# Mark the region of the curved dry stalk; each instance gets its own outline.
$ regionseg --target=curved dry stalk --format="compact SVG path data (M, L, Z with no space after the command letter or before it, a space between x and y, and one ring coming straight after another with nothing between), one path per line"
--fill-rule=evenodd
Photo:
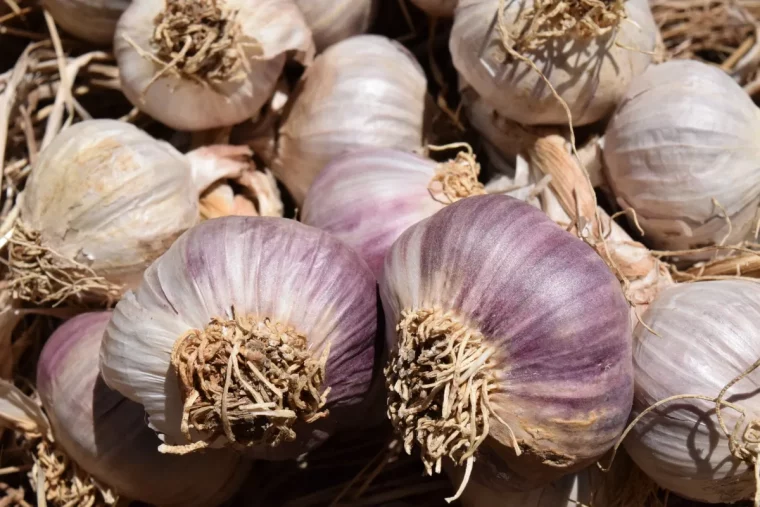
M232 319L214 318L204 330L190 330L176 341L170 361L177 374L184 405L181 429L190 444L185 446L161 446L162 452L181 454L201 449L216 441L239 448L261 445L275 446L297 438L293 426L299 420L310 423L327 416L329 411L323 410L330 388L323 390L329 345L318 359L308 350L306 337L296 332L292 327L253 316L236 316ZM201 434L200 440L193 433Z

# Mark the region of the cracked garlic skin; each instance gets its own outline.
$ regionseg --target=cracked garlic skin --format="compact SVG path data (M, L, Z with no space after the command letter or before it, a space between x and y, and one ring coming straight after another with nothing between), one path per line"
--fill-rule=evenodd
M157 448L161 442L146 424L143 408L107 387L99 375L97 359L105 330L112 312L99 312L78 315L60 326L45 344L37 367L37 386L43 405L52 425L55 442L84 470L122 497L162 506L193 506L202 507L218 505L233 495L247 475L250 465L234 452L223 450L214 450L201 455L179 457L160 453Z
M655 48L657 28L646 0L629 0L624 3L627 18L606 33L595 37L582 37L569 34L550 40L542 46L522 52L543 73L569 107L574 125L584 125L598 121L613 111L632 79L643 72L651 62L650 54ZM460 0L456 10L450 41L450 49L455 67L467 83L489 104L505 117L522 124L533 125L568 125L567 113L538 73L525 62L507 58L494 20L501 0ZM508 0L506 4L506 20L510 33L519 33L523 27L517 16L533 6L533 0Z
M64 129L40 154L27 181L21 203L19 220L26 228L39 233L41 245L68 259L86 266L109 282L130 287L138 283L146 267L169 247L179 235L198 221L198 199L188 161L169 144L155 139L133 125L113 120L87 120Z
M651 68L632 83L606 130L603 151L607 178L621 208L635 210L638 221L645 233L644 240L655 248L669 250L687 250L720 243L734 244L744 240L752 230L760 197L760 150L755 133L760 131L760 112L748 95L722 70L700 62L674 60Z
M317 51L322 51L332 45L352 36L364 33L368 30L373 20L377 5L377 0L294 0L303 13L306 22L311 30Z
M129 7L131 0L43 0L44 7L51 15L57 24L61 26L65 31L83 40L100 45L110 45L113 41L117 22L122 13Z
M525 203L506 196L473 196L450 205L429 218L411 227L396 241L387 255L380 287L386 317L387 345L392 357L385 370L389 392L389 414L407 449L420 448L428 471L439 471L443 461L472 468L471 481L493 466L501 472L510 488L521 491L543 486L600 458L619 438L630 411L633 385L629 309L619 284L602 259L591 248L553 223L545 214ZM478 421L468 425L471 435L450 434L454 418ZM436 390L421 386L434 377L441 383ZM446 445L430 446L440 438L448 440ZM426 409L413 408L424 398Z
M180 130L201 130L234 125L253 117L272 96L289 54L302 63L309 64L315 52L310 31L293 0L134 0L119 21L114 40L114 51L119 67L123 91L129 100L139 109L168 126ZM188 25L195 26L194 37L185 37Z
M369 391L373 370L377 316L375 279L363 259L329 234L284 218L228 217L209 220L188 231L146 271L142 285L118 302L101 348L101 366L106 384L144 406L152 427L165 437L170 452L183 452L182 446L228 446L263 459L289 459L317 446L329 436L338 419L351 419ZM207 410L216 404L220 411Z
M677 395L702 395L711 399L750 367L760 356L760 343L757 339L760 325L760 286L748 280L720 280L688 284L680 284L663 291L641 318L656 335L640 324L634 331L634 351L635 395L632 415L636 416L656 402ZM717 419L715 401L683 399L664 404L647 414L636 424L624 442L625 448L639 467L661 486L692 500L711 503L731 503L753 498L756 489L752 460L755 456L756 429L746 434L747 428L755 428L760 416L757 370L731 386L723 399L747 414L743 422L737 410L724 405L721 413L729 435L736 430L736 452L732 453L728 437Z
M279 129L277 155L271 170L288 189L299 206L303 203L307 192L314 179L329 161L344 153L364 148L394 148L409 152L422 146L426 84L424 73L416 60L403 46L385 37L374 35L359 35L345 40L328 48L305 73L294 92Z

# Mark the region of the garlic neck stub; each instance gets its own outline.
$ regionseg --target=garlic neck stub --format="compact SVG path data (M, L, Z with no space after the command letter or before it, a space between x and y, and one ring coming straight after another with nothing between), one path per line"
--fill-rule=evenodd
M469 196L483 194L485 190L478 180L480 167L472 155L464 152L448 162L438 163L428 158L392 149L366 149L345 154L330 162L316 178L305 199L302 218L304 223L327 231L357 251L379 279L385 255L393 243L408 227L430 216L447 205Z
M374 277L360 257L342 243L322 231L282 218L228 217L205 221L181 236L146 272L141 286L118 303L101 348L101 370L108 385L145 407L152 427L164 437L163 452L186 453L207 447L226 446L265 459L287 459L302 454L325 440L340 417L349 422L369 391L374 364L377 315Z
M422 141L427 80L417 61L403 46L384 37L373 35L360 35L345 40L328 48L305 73L292 97L279 131L277 155L272 170L288 189L298 205L302 204L308 190L316 176L332 159L345 153L365 148L392 148L408 151L420 148Z
M131 0L43 0L43 5L57 23L66 31L79 38L89 42L101 45L112 45L117 22L122 13L129 7Z
M215 319L202 331L193 330L178 339L172 352L171 363L178 375L184 399L183 430L187 439L192 441L191 430L207 433L210 439L221 436L231 443L239 443L244 447L255 445L277 446L282 442L295 440L296 436L292 428L294 422L299 419L309 423L329 414L323 409L329 390L322 390L329 347L316 359L307 348L307 339L299 334L291 327L253 316L237 317L233 319ZM219 412L211 409L220 406Z
M580 2L548 2L528 0L460 0L455 15L450 44L454 65L463 78L489 104L505 117L522 124L537 125L546 124L567 125L567 113L540 75L532 66L509 53L508 49L531 61L552 85L569 107L574 125L583 125L595 122L612 112L631 80L644 71L650 62L656 39L657 28L646 0L604 3L602 10L595 4ZM503 8L503 18L497 15Z
M621 208L635 210L638 221L645 233L644 241L654 248L666 250L687 250L718 244L735 244L746 239L753 228L760 195L760 151L757 147L757 134L760 130L760 114L749 96L724 71L699 62L674 60L651 68L633 82L607 128L603 153L608 181ZM703 254L705 258L715 256L714 250Z
M20 207L20 215L9 244L9 264L15 297L37 303L57 303L69 299L111 301L116 300L123 290L138 283L144 269L184 231L198 221L198 199L188 161L170 145L156 140L132 125L112 120L88 120L64 129L40 154L27 181Z
M377 0L294 0L301 10L312 33L317 51L322 51L332 45L352 36L367 32L374 18L377 7Z
M550 221L547 215L527 204L505 196L473 196L453 204L404 231L387 254L380 286L391 358L386 368L389 412L408 449L419 446L428 470L438 471L447 461L466 468L465 477L480 475L480 453L495 453L512 489L527 490L544 485L595 461L616 442L628 417L633 389L629 310L617 280L594 250Z
M290 0L223 0L134 0L119 21L114 41L114 48L119 67L124 93L135 106L165 124L180 130L200 130L233 125L253 117L272 95L289 53L304 64L310 63L314 50L311 34L297 6Z
M676 285L663 291L643 316L644 325L638 325L634 332L634 351L635 395L632 415L639 417L624 442L625 448L639 467L661 486L689 499L711 503L732 503L755 498L757 486L754 472L758 458L757 429L760 419L757 361L760 356L760 345L757 340L760 315L760 286L748 280L719 280ZM669 398L669 402L652 406Z
M55 505L68 505L65 500L82 502L75 505L85 505L87 497L95 497L98 484L120 497L165 506L199 506L219 505L235 492L247 475L250 465L231 451L213 450L201 455L179 457L158 453L160 441L152 430L146 426L142 407L107 388L99 374L97 358L105 329L111 316L110 312L82 314L69 320L56 330L43 348L38 365L37 378L39 394L51 423L55 444L48 443L43 451L54 460L42 458L40 462L48 468L48 488L55 486Z

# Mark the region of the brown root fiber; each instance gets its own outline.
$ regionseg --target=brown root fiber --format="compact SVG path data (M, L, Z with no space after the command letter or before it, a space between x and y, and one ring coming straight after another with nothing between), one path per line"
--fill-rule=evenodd
M399 339L398 348L385 369L386 383L388 390L388 415L395 429L402 436L406 452L410 453L415 443L420 447L422 460L428 473L440 473L443 459L448 457L457 465L466 464L469 472L474 460L474 454L489 434L489 418L494 414L489 402L489 394L497 388L491 370L490 358L494 352L485 342L483 335L460 322L453 313L440 310L404 310L397 329Z
M508 36L514 50L519 54L538 49L555 39L564 38L586 39L603 35L614 29L627 17L623 0L534 0L531 7L520 13L511 26L500 22L499 30ZM501 0L499 6L502 11L507 8L507 0ZM513 33L512 26L521 28L519 33Z
M232 319L214 318L204 330L191 330L177 340L170 360L177 373L184 403L182 430L187 439L197 443L186 446L190 451L200 447L190 431L201 433L204 442L210 443L218 440L239 448L261 445L276 446L283 442L295 440L296 436L293 426L298 420L310 423L328 415L324 407L329 388L322 391L329 348L326 347L320 358L314 358L308 349L306 337L296 332L293 328L264 318L237 315ZM182 452L182 448L173 449L164 447L165 452Z
M220 83L240 77L246 64L242 49L240 24L235 20L236 12L225 9L223 0L165 0L165 7L155 19L155 29L151 41L156 51L156 57L166 65L161 74L167 71L175 72L180 76L201 82Z
M467 197L486 194L485 186L477 179L480 173L480 166L470 148L468 152L459 152L455 159L439 164L434 175L429 184L428 189L433 199L444 204L451 204Z
M11 279L10 286L14 298L38 304L49 304L54 306L66 301L76 300L83 302L95 301L109 305L118 300L122 291L122 287L109 281L95 273L90 267L68 258L43 245L40 232L25 225L22 221L17 220L9 242L9 252L8 265Z

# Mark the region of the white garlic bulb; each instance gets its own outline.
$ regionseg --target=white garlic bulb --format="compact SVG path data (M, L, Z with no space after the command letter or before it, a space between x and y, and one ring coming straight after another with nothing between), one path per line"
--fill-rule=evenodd
M122 13L129 7L131 0L43 0L43 5L50 13L56 22L66 31L81 39L97 44L108 45L112 43L117 22Z
M411 0L413 4L430 15L440 17L449 17L453 16L458 0Z
M40 154L32 170L24 191L19 216L11 239L9 263L16 297L37 302L56 302L79 295L94 295L105 298L118 297L123 287L137 284L144 269L184 231L198 221L198 197L188 160L168 143L159 141L132 125L114 120L89 120L74 125L62 131Z
M634 358L635 383L633 416L640 414L657 402L677 395L701 395L708 399L679 398L656 407L635 424L624 443L627 451L639 467L661 486L687 498L710 503L731 503L753 497L756 488L752 460L757 458L757 425L760 418L760 372L748 370L760 356L760 286L748 280L721 280L677 285L665 290L642 317L647 326L639 325L634 332ZM722 429L716 413L716 397L729 385L723 400L733 406L722 405L721 413L726 429ZM729 384L747 372L744 378ZM746 412L743 421L739 410Z
M302 203L313 180L322 168L333 158L346 152L366 147L393 148L410 151L421 146L423 134L423 121L426 91L426 79L423 71L412 55L401 45L382 36L360 35L345 40L327 49L306 72L294 94L279 133L277 157L272 168L275 174L286 186L298 204Z
M331 45L349 37L363 33L367 31L373 19L377 4L376 0L295 0L311 30L317 51L322 51Z
M760 131L760 112L746 93L722 70L699 62L674 60L651 68L633 82L608 127L605 134L604 157L609 182L621 207L635 210L647 241L656 248L675 250L691 249L722 242L735 243L744 239L752 228L760 197L760 150L756 133Z
M646 0L628 0L625 4L627 19L602 35L591 37L579 37L569 34L547 41L544 45L521 53L535 64L557 91L570 108L574 125L588 124L601 119L614 109L632 78L644 71L651 61L650 51L654 50L657 28ZM509 57L503 47L496 20L500 0L460 0L455 15L455 20L450 39L450 48L455 66L463 77L485 101L506 117L523 124L567 124L568 120L565 110L538 73L526 63ZM521 33L527 20L523 14L533 6L532 0L512 0L506 3L505 20L510 34Z
M124 93L134 105L161 122L180 130L199 130L232 125L253 117L272 95L288 55L293 53L300 62L309 63L314 52L311 34L298 7L290 0L135 0L119 21L114 41L114 48L119 67ZM195 29L188 32L191 23Z

